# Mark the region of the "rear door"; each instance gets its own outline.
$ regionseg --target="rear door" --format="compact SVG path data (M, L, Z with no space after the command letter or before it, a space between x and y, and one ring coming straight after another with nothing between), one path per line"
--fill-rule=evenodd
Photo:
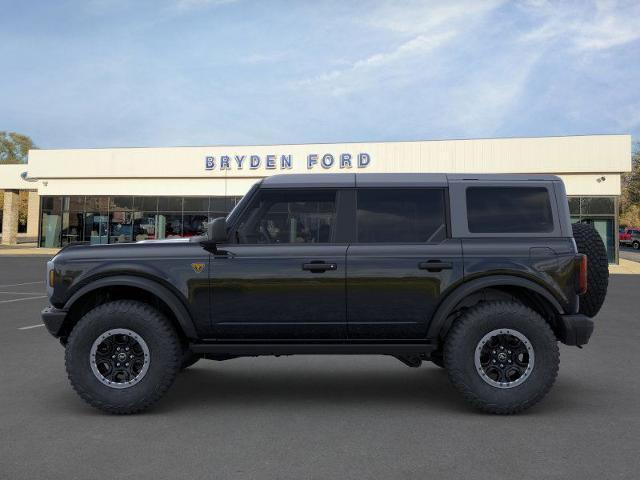
M363 339L416 339L425 337L428 323L444 291L463 279L463 267L461 242L450 238L448 233L446 188L385 188L360 188L356 191L355 242L350 245L347 254L347 312L349 337Z

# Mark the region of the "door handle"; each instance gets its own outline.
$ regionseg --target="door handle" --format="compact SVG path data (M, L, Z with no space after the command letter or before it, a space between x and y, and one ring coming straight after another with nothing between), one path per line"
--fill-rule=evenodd
M337 264L333 263L317 262L312 262L308 263L302 263L302 270L309 271L313 273L322 273L326 271L333 271L337 270Z
M452 269L454 265L450 262L446 262L435 260L431 260L424 262L420 262L417 267L422 270L426 270L432 272L438 272L447 269Z

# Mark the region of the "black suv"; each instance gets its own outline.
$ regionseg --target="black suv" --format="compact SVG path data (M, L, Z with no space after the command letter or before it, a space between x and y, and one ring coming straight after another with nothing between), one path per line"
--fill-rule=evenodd
M48 263L47 282L51 306L42 313L47 328L66 348L66 366L71 384L82 398L95 407L111 413L134 413L148 408L167 391L179 371L200 359L223 360L246 356L306 354L378 354L394 356L412 368L427 360L447 369L452 384L475 406L492 413L517 413L536 403L549 391L557 375L559 360L558 342L580 346L587 343L594 327L592 319L603 303L608 283L607 255L601 239L591 225L571 225L565 189L559 177L545 175L350 174L278 175L257 182L228 216L209 223L206 237L109 245L79 245L66 247Z

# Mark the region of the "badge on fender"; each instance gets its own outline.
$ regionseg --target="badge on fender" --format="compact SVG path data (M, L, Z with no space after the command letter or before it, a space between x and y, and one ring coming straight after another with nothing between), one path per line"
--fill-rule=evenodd
M191 266L193 269L195 273L201 273L204 271L205 265L204 263L192 263Z

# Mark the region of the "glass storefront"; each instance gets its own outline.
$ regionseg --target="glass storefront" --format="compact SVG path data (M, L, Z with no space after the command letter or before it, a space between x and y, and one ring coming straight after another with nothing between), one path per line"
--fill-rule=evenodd
M617 263L618 253L618 238L617 215L618 211L617 198L612 196L586 197L574 196L569 198L569 205L571 217L571 221L575 223L585 223L592 224L601 236L607 249L610 263Z
M214 218L226 216L240 199L240 196L224 197L164 197L148 196L142 197L122 196L42 196L41 201L41 227L39 244L43 247L59 247L75 242L87 242L93 244L128 242L150 239L189 237L203 233L207 222ZM572 222L592 223L603 239L608 251L610 263L617 262L617 198L612 196L592 197L573 196L568 198Z
M240 196L226 197L163 197L147 196L143 197L123 196L42 196L41 201L41 229L39 243L41 247L58 247L77 242L85 242L93 244L128 242L150 239L189 237L203 233L207 222L214 218L226 216L240 199Z

